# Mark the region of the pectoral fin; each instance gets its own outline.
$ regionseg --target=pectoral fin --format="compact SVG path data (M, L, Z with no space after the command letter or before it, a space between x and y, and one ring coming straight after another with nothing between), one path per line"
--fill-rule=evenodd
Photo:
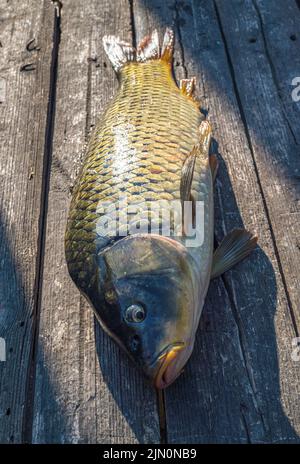
M226 236L221 243L215 252L213 258L213 263L212 268L211 279L215 278L225 272L231 268L236 264L247 256L256 246L257 242L257 237L252 235L252 234L244 229L235 229Z

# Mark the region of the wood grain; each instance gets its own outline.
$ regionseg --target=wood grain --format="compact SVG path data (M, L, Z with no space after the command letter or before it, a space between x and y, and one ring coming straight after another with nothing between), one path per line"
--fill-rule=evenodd
M240 100L240 105L243 109L244 124L248 137L248 143L259 178L261 192L265 205L265 210L271 225L273 240L280 264L280 270L289 302L290 309L296 324L299 328L300 320L298 306L300 295L298 280L300 261L300 251L297 240L297 232L299 224L299 203L300 185L298 176L300 168L299 148L290 124L286 118L286 109L278 89L273 61L267 47L258 3L248 1L242 4L236 1L229 3L225 11L223 2L217 2L220 19L220 24L224 32L224 40L229 54L232 67L232 75L236 82L236 87ZM278 36L277 48L282 47L286 54L291 53L289 60L293 61L294 50L293 43L288 36L284 39ZM294 2L277 2L281 7L281 13L285 14L286 5ZM271 28L276 26L276 20L264 18ZM294 9L290 14L297 12L299 16L298 10ZM240 40L244 47L238 46ZM294 70L296 74L297 60ZM255 42L250 41L253 36Z
M294 78L300 75L300 20L299 7L294 0L285 1L280 1L272 0L268 2L261 0L255 0L253 4L256 14L252 8L251 13L255 16L256 26L256 30L259 34L259 38L263 45L266 58L268 60L272 76L273 84L277 92L282 110L282 116L285 121L289 135L299 147L300 144L300 126L299 122L300 112L300 102L294 102L291 95L294 87L292 84ZM253 34L252 40L256 38L256 34ZM299 171L294 174L299 174ZM271 18L270 11L272 12Z
M18 443L22 441L22 431L27 391L27 378L31 361L33 335L37 322L36 318L37 288L36 281L38 272L39 254L39 233L43 176L43 160L47 114L53 22L53 9L49 2L31 1L14 1L8 2L1 0L1 30L0 77L1 82L0 109L0 142L1 146L0 165L0 335L6 342L6 362L0 362L0 443ZM34 38L39 50L27 51L26 44ZM31 65L28 71L25 65Z

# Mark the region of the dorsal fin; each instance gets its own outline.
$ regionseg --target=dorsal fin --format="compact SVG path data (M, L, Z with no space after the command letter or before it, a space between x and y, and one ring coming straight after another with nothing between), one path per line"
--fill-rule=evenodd
M194 173L196 158L197 154L199 150L199 145L195 145L185 160L182 167L181 175L180 192L181 202L183 203L190 200L191 190Z
M190 200L193 179L197 156L201 157L201 154L208 157L210 143L211 139L211 126L208 120L203 120L199 127L199 139L198 144L195 145L191 151L187 156L184 162L182 167L180 189L180 195L182 203Z
M172 64L173 55L174 43L174 33L172 29L168 28L167 28L165 33L164 36L161 54L161 59L169 63L170 64Z
M187 96L192 97L196 82L196 78L194 77L193 77L189 79L181 79L180 82L180 88L183 94Z
M199 127L199 143L203 151L204 152L208 154L211 140L212 133L212 129L209 121L206 119L207 120L202 121Z

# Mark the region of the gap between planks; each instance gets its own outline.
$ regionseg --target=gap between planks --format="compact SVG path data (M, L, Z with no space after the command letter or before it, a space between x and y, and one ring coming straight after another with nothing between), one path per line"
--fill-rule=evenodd
M55 0L51 0L54 7L54 21L52 43L52 49L50 71L49 102L48 100L43 159L43 167L40 208L37 255L36 262L36 275L33 294L34 304L34 319L33 334L30 357L30 364L28 370L26 381L26 390L22 432L22 442L28 443L32 443L33 410L35 387L36 357L37 355L37 343L39 332L39 321L41 305L41 297L43 274L45 243L47 219L48 200L53 141L56 101L56 89L58 65L58 57L61 31L60 26L60 14L62 6L62 2Z
M235 73L228 47L219 11L216 1L214 0L213 2L219 27L224 46L226 56L236 98L238 106L245 132L249 149L252 157L255 172L257 179L258 185L262 200L265 213L269 227L276 258L287 301L293 327L296 337L299 337L299 333L297 325L293 307L283 269L278 249L274 232L266 199L264 193L255 158L251 139L241 99L236 80ZM267 54L267 50L265 44L266 56ZM256 8L255 7L257 13L257 6Z

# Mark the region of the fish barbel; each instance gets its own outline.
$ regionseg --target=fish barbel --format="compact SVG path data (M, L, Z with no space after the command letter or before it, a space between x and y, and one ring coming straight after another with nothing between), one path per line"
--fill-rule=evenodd
M92 132L82 168L74 187L65 236L66 259L70 275L79 289L89 301L101 326L128 354L157 388L165 388L177 378L192 353L196 332L210 279L224 272L246 256L255 246L257 239L245 230L235 230L226 237L213 256L213 181L217 168L217 157L209 155L211 126L200 111L199 103L193 96L194 78L181 80L178 88L172 74L172 64L174 33L167 28L161 51L157 30L143 40L136 49L113 36L104 36L103 43L107 54L119 78L119 90Z

